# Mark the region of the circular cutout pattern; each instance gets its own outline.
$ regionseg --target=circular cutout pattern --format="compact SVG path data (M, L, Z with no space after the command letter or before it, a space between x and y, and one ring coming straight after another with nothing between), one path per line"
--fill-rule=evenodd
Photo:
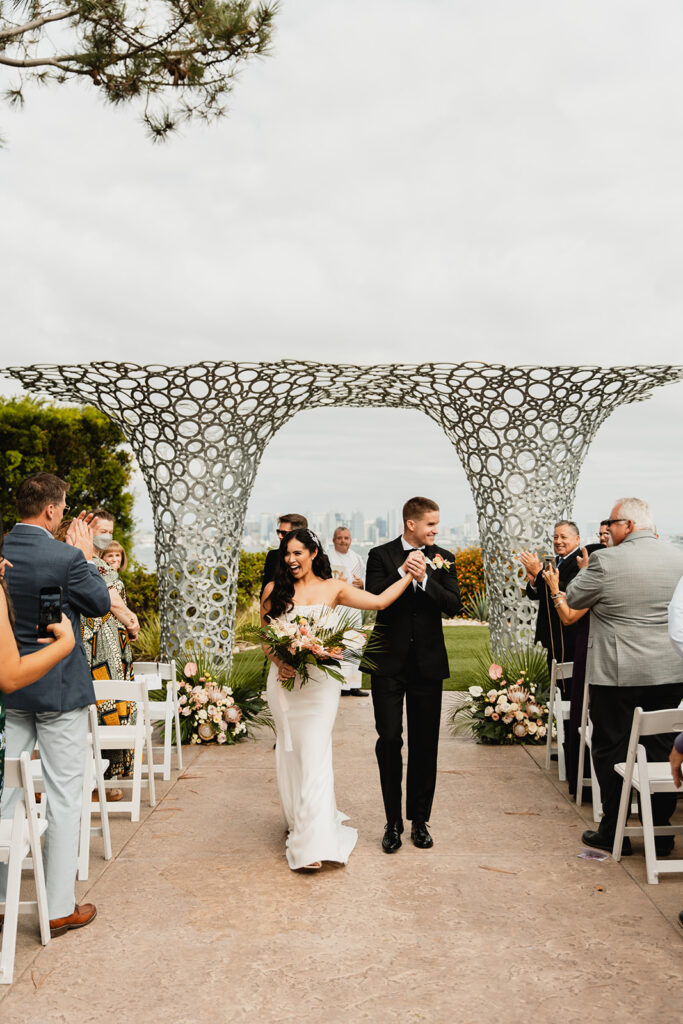
M516 555L521 547L548 552L553 522L570 513L581 463L599 426L619 404L646 399L654 387L683 379L683 367L509 367L482 363L375 366L330 365L289 361L270 363L201 362L184 368L107 362L86 365L14 367L4 371L28 389L45 392L59 399L94 404L114 420L129 440L145 478L154 511L162 622L162 648L168 657L190 641L228 661L231 657L239 551L246 507L262 453L276 431L300 409L335 406L419 409L439 424L454 447L465 470L476 503L487 579L492 645L495 651L511 640L532 640L537 607L522 597L523 574Z

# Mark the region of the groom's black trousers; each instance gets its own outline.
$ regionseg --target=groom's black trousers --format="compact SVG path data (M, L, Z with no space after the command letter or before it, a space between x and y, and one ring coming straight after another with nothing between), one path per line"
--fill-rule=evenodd
M408 730L408 757L406 815L408 820L429 822L436 781L438 745L442 697L442 680L421 678L415 656L412 651L400 673L392 676L372 675L372 694L377 734L376 752L387 822L403 821L402 806L402 734L404 698L406 703Z

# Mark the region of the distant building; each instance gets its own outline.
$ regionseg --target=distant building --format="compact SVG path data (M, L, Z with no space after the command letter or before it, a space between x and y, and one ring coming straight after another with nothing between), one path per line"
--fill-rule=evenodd
M271 513L262 513L259 518L259 544L264 545L273 546L275 542L275 516Z
M349 526L353 541L363 542L365 539L365 526L363 513L358 510L354 510L351 515Z

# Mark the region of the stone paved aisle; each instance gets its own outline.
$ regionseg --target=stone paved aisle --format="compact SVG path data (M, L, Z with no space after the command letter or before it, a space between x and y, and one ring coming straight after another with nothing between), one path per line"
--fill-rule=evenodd
M642 856L618 864L577 859L583 822L564 792L525 749L486 747L442 733L438 789L432 819L435 848L419 852L408 841L396 855L385 856L379 846L383 823L373 749L372 713L369 699L343 701L334 738L338 803L360 830L359 843L346 869L328 866L313 876L291 873L286 865L270 733L236 748L189 749L185 774L160 788L163 799L138 825L114 821L115 859L105 866L95 840L90 881L80 886L79 898L97 903L99 914L93 925L39 947L30 918L22 919L14 985L0 992L0 1020L5 1024L134 1024L207 1024L243 1021L324 1024L366 1022L506 1022L645 1022L675 1020L679 1014L682 938L676 915L683 906L683 876L666 876L658 886L646 886Z

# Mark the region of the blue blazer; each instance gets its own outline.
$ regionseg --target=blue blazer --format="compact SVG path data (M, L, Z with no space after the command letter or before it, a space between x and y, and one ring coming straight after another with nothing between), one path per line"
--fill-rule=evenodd
M71 653L38 681L5 697L6 709L61 712L92 704L95 698L91 673L80 637L80 616L99 617L110 611L111 603L108 589L96 568L88 563L80 550L68 544L57 541L46 531L37 527L18 523L5 538L3 554L12 564L12 568L7 567L5 577L16 616L15 633L22 655L42 648L37 641L37 631L40 589L44 587L62 587L62 609L71 621L77 643Z

